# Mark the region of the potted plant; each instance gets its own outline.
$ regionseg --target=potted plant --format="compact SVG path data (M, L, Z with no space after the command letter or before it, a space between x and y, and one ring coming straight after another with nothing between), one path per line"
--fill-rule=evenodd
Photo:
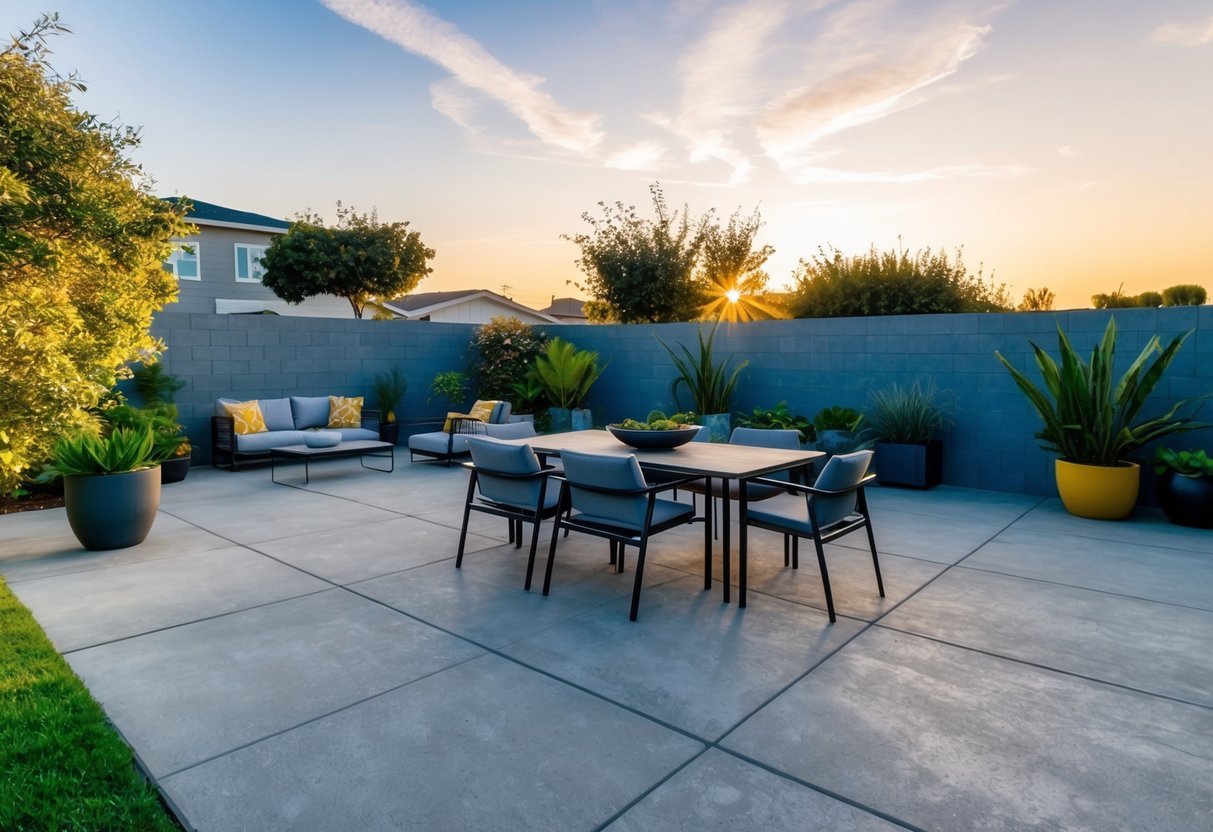
M547 344L544 352L535 358L535 371L548 399L552 404L548 411L551 418L551 431L556 432L572 429L577 430L589 429L593 425L591 412L583 406L590 388L599 377L605 368L598 365L598 353L586 350L579 350L572 344L559 338L554 338Z
M159 402L138 409L121 400L121 394L114 393L114 397L120 402L101 411L101 416L112 427L138 432L150 429L152 433L155 457L161 461L160 470L162 485L183 481L188 474L190 466L191 442L182 434L183 429L177 420L177 410L175 405Z
M933 381L923 385L917 380L908 386L895 384L872 394L872 406L868 418L870 434L875 441L875 467L878 480L881 484L903 485L919 488L932 488L942 482L942 443L935 435L950 425L950 420L941 403L942 394Z
M377 374L371 384L372 394L381 415L379 426L380 441L397 444L399 436L399 426L396 411L407 390L407 380L398 367L392 367L389 371Z
M544 387L533 365L528 370L522 379L514 381L511 387L513 410L510 420L534 422L535 418L535 412L544 398Z
M1077 353L1063 330L1058 327L1060 365L1036 343L1031 344L1045 385L1042 390L999 353L995 353L1041 418L1045 426L1036 435L1044 449L1056 454L1055 475L1059 493L1066 509L1075 515L1095 519L1123 519L1133 510L1140 484L1140 467L1127 458L1144 444L1166 436L1206 426L1181 413L1192 400L1177 401L1164 415L1149 419L1138 419L1139 412L1191 331L1176 337L1163 349L1157 335L1153 336L1118 381L1113 379L1114 354L1117 334L1114 318L1110 318L1100 343L1093 348L1089 362Z
M746 360L729 372L732 355L720 363L716 363L713 356L713 343L720 323L716 323L705 340L702 327L698 333L699 349L697 358L685 345L679 344L681 355L658 338L673 360L678 373L671 386L671 392L677 406L682 409L678 396L679 389L685 386L692 399L692 406L688 409L700 414L704 424L708 426L713 442L727 442L731 426L730 412L733 395L739 380L740 373L750 363Z
M816 442L817 436L814 424L805 417L790 412L786 401L781 401L774 408L768 409L755 408L750 414L740 416L737 421L739 426L743 427L761 429L787 429L796 430L800 433L802 443Z
M818 438L818 449L830 455L849 453L857 449L860 443L856 435L864 415L856 409L837 406L832 406L823 409L815 416L813 422Z
M1156 451L1154 468L1157 474L1156 493L1160 506L1170 521L1176 524L1204 528L1213 528L1213 461L1204 449L1176 451L1170 448L1159 447Z
M54 448L48 476L63 477L67 516L74 534L87 550L102 550L124 548L141 543L150 531L158 509L161 483L160 461L153 430L148 426L141 430L114 427L104 436L83 432L59 439Z
M161 465L162 485L183 481L189 473L192 454L192 444L178 420L178 413L173 397L186 385L185 381L166 371L160 363L137 366L132 373L134 387L145 405L142 409L153 429L157 446L157 454L163 456L164 460ZM124 423L128 427L138 427L138 421ZM118 401L122 402L120 395L115 393ZM110 418L111 423L119 424Z

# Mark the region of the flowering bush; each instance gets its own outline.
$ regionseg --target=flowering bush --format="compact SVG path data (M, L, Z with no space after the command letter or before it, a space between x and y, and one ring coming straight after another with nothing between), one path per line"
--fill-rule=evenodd
M534 364L535 357L544 351L547 336L514 317L497 316L478 328L472 339L471 348L477 355L475 366L479 398L490 399L513 400L515 382L525 378Z

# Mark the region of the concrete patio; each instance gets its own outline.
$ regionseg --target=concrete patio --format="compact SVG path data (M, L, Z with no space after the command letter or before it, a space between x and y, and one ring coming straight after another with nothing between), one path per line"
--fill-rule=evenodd
M157 524L143 546L109 553L81 552L60 509L0 517L0 570L92 691L188 827L203 830L592 829L973 830L1193 830L1213 828L1213 533L1175 527L1148 509L1119 524L1068 516L1056 500L947 487L924 493L874 488L870 497L889 597L878 598L867 551L839 544L827 547L839 622L828 624L814 557L785 570L778 536L753 534L749 608L721 604L720 586L703 592L700 525L655 537L638 622L626 620L632 574L610 571L605 542L574 536L560 543L551 596L521 590L525 552L507 544L505 522L476 516L463 570L452 568L467 474L458 468L402 464L388 476L346 460L314 466L309 488L271 486L268 468L233 474L200 467L181 485L166 486Z

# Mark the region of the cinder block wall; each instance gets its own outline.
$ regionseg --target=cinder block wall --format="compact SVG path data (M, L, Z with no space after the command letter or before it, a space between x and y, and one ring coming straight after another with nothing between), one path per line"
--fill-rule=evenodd
M721 325L716 339L716 356L748 361L735 403L737 412L787 401L792 410L810 417L829 404L865 408L871 391L892 383L932 378L951 398L954 426L945 435L945 482L958 485L1035 494L1054 494L1052 458L1036 446L1039 421L994 356L996 349L1035 378L1030 340L1056 354L1056 330L1059 323L1083 353L1090 351L1104 330L1109 312L1083 310L1067 312L913 316L775 321ZM398 364L410 381L405 416L439 415L446 403L425 404L429 382L438 371L465 368L474 325L161 313L152 331L167 342L166 369L188 380L178 397L184 423L202 452L209 452L209 417L217 396L367 395L372 375ZM617 326L550 326L546 331L598 352L609 364L589 399L598 424L676 407L669 390L675 371L659 340L697 350L696 324ZM1213 392L1213 307L1117 310L1119 372L1156 332L1165 339L1196 328L1146 411L1163 412L1173 400ZM1213 447L1213 431L1178 437L1174 445Z

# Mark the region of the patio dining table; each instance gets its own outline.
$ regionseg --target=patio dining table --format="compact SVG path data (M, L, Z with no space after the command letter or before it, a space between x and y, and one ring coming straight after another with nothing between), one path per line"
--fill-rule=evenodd
M559 457L562 450L623 456L634 455L643 470L687 477L701 477L708 481L706 491L711 494L711 479L721 480L721 493L729 494L729 481L738 480L739 516L744 523L747 510L747 481L781 471L803 467L824 456L821 451L781 449L716 443L692 442L676 448L663 450L637 449L623 444L606 430L582 430L503 441L509 444L530 445L537 455ZM723 599L726 604L731 600L731 579L730 500L723 499L722 563ZM710 589L712 579L711 540L713 499L705 498L705 590ZM738 553L738 605L745 608L747 592L747 559L744 542Z

